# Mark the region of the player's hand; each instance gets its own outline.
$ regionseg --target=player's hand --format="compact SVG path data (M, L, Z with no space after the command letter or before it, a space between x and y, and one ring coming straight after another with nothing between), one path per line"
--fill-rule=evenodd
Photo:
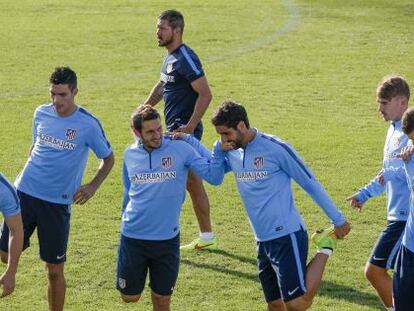
M90 184L85 184L87 185L82 185L75 193L73 196L73 200L75 204L79 204L82 205L87 202L90 198L92 198L96 191L96 188Z
M335 234L336 235L338 239L342 239L350 232L351 228L348 222L349 221L345 221L345 223L339 226L335 226L334 230Z
M385 185L385 179L383 175L383 170L381 170L376 177L377 181L383 186Z
M195 129L191 127L187 124L183 125L182 125L173 132L181 132L189 134L193 134L194 130Z
M177 132L168 132L167 135L168 135L174 140L184 140L188 134L187 134L183 132L179 132L175 131Z
M14 291L15 287L15 275L4 273L0 278L0 288L2 285L3 289L0 298L2 298L9 295Z
M353 195L346 198L346 201L349 202L350 206L356 209L360 212L362 211L363 203L360 203L356 198L356 194Z
M235 148L235 144L232 142L222 142L221 140L221 146L220 146L222 150L222 151L227 152L234 149Z
M411 156L414 152L414 146L412 145L411 145L403 148L397 156L397 158L399 158L403 159L404 162L408 163L410 161L411 157Z

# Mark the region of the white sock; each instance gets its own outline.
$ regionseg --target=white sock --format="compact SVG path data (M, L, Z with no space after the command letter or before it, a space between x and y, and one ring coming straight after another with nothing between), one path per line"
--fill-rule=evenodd
M211 241L214 237L214 236L213 232L201 232L200 231L199 236L203 241Z
M317 253L320 253L325 254L329 256L331 256L333 252L333 250L328 248L322 248L318 250Z
M395 308L394 307L385 308L389 311L395 311Z

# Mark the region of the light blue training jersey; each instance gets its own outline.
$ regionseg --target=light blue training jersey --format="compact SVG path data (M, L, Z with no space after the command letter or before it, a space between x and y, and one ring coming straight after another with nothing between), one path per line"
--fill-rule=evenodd
M72 204L73 196L81 184L83 174L87 161L89 149L92 149L96 156L101 159L108 157L112 152L111 146L106 138L102 127L99 121L82 107L78 107L74 113L66 117L62 117L57 114L52 103L38 106L35 112L33 120L33 141L34 147L21 173L15 183L17 189L29 195L47 201L60 204Z
M408 182L411 195L410 200L410 210L402 240L402 244L412 252L414 252L414 156L411 156L410 162L404 164L404 166Z
M20 209L19 200L15 189L6 178L3 174L0 173L0 210L4 217L12 216L16 215L20 213Z
M187 176L190 169L200 177L211 183L220 184L224 174L220 164L210 163L210 153L198 143L198 152L187 143L183 141L173 140L166 136L164 136L160 147L149 152L145 149L139 140L126 149L124 153L123 170L124 194L121 233L126 237L145 240L166 240L175 237L179 232L179 219L181 208L185 198ZM218 167L212 172L213 165Z
M291 185L291 179L295 180L312 198L323 210L335 225L342 225L345 221L343 214L338 210L322 186L293 148L285 142L274 136L267 135L257 131L253 140L247 144L245 148L223 152L218 141L215 145L212 161L222 162L223 172L233 171L237 182L238 188L257 241L267 241L287 235L306 227L300 215L295 206ZM194 143L195 139L188 141Z
M356 197L359 202L364 203L370 198L379 195L385 191L387 198L387 219L390 221L406 221L408 216L409 210L410 193L406 177L404 173L404 164L402 159L396 157L407 144L408 142L408 137L403 133L402 128L401 121L392 121L387 133L383 154L383 172L386 183L383 187L376 178L358 191Z

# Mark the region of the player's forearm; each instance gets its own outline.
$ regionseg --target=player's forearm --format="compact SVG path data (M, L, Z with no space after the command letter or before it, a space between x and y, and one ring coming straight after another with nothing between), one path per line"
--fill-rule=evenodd
M154 106L159 102L160 102L163 97L163 93L164 87L162 82L160 80L153 88L150 93L148 97L144 102L143 104L147 104L153 106Z
M109 174L114 165L115 160L112 152L108 157L103 159L93 180L89 183L96 189L94 190L98 189L103 182Z
M20 214L14 216L8 217L5 219L10 231L9 240L8 264L6 272L12 274L12 275L16 274L19 260L22 251L23 245L23 227L21 218Z
M212 99L212 96L210 92L206 93L208 94L199 94L198 99L197 99L193 113L188 123L187 124L187 128L188 126L193 132L197 125L201 120L205 113Z

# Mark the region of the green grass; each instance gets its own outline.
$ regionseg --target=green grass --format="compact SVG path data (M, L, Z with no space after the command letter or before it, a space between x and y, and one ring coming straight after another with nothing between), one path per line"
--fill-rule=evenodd
M252 124L263 131L277 135L295 146L351 222L354 230L330 260L321 289L311 310L380 310L381 306L374 292L363 276L363 267L372 246L385 221L385 197L372 199L360 215L346 206L344 198L375 176L381 167L382 147L387 126L376 112L375 89L382 76L394 72L403 74L413 86L414 50L414 5L412 1L370 0L311 0L217 1L181 0L173 3L186 17L185 41L199 54L215 97L205 117L205 144L210 147L217 136L208 122L212 112L223 99L232 98L247 106ZM100 118L116 154L117 162L113 172L91 202L84 206L74 206L66 274L68 288L65 310L150 310L150 290L145 290L139 305L124 305L115 289L115 267L120 218L122 151L132 141L127 121L132 109L145 98L158 78L164 50L157 47L155 37L156 16L160 11L172 7L169 1L108 1L54 1L2 0L0 4L0 116L1 132L0 171L13 180L25 163L31 137L31 120L35 107L48 101L47 79L55 65L70 65L77 71L79 79L78 102ZM222 251L215 253L183 254L177 288L172 301L173 310L266 310L255 268L255 243L232 176L228 176L221 187L207 187L210 195L214 228ZM0 300L1 310L47 310L46 279L43 265L38 259L36 237L31 248L24 253L19 270L17 289L13 296ZM297 206L311 230L329 223L320 210L299 187L294 186ZM181 239L187 242L195 237L198 229L189 200L183 205ZM92 177L98 161L91 157L84 180Z

